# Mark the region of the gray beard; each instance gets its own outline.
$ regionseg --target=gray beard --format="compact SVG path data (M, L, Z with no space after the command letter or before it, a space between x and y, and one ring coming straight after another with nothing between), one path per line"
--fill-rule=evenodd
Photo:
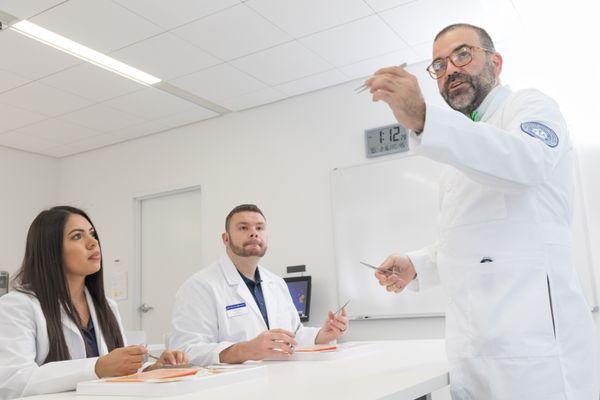
M485 98L494 87L496 82L494 77L492 64L488 61L483 71L479 75L474 76L456 72L451 75L445 83L444 87L441 93L447 104L452 108L468 116L482 103ZM467 87L463 87L454 93L449 93L449 86L457 80L463 81Z

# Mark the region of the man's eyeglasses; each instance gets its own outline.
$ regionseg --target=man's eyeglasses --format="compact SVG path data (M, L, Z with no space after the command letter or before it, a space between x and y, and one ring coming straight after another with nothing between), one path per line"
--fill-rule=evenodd
M451 53L449 56L435 59L427 68L427 70L432 78L437 80L441 78L445 75L447 68L447 59L456 67L462 67L467 65L473 60L473 51L476 49L494 54L494 51L477 46L464 45Z

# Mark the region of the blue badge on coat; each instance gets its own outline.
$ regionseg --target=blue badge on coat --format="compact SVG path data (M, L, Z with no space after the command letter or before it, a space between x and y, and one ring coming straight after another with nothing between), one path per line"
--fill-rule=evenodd
M532 121L521 123L520 128L521 126L522 131L535 138L539 139L544 142L548 146L553 148L557 146L559 142L558 136L552 129L541 123Z
M246 307L246 303L242 302L244 303L241 303L229 305L226 306L226 311L232 310L244 307Z

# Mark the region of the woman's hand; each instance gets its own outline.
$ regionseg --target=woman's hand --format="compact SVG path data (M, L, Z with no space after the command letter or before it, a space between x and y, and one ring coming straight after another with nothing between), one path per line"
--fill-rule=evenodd
M98 358L95 367L95 373L100 378L130 375L135 373L142 367L144 356L147 352L146 347L139 345L134 345L115 349L109 353Z

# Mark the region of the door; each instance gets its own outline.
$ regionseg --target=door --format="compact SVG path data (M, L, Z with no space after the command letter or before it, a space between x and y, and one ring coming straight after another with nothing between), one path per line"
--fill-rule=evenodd
M169 333L171 313L175 294L182 283L200 268L201 217L200 208L200 188L195 188L140 199L140 227L139 231L141 284L138 313L140 313L141 329L146 332L147 344L164 343L165 334Z

